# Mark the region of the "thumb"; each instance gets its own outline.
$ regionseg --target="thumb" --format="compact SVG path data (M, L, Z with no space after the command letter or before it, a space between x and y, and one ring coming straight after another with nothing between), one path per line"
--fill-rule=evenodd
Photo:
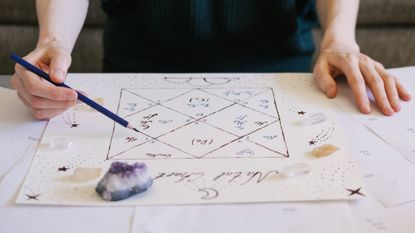
M53 82L58 83L63 83L65 80L67 71L71 63L71 58L70 54L62 50L56 50L51 54L50 55L50 77Z
M336 96L337 92L337 88L336 83L333 76L330 74L328 64L324 64L322 62L318 63L317 63L314 69L314 75L316 79L318 85L321 91L325 93L327 97L332 98Z

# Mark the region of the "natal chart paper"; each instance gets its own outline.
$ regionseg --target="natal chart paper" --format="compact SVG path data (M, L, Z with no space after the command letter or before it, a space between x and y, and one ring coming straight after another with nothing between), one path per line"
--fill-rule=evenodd
M87 93L91 98L102 98L104 106L138 127L139 133L125 128L81 104L73 107L49 121L29 172L15 202L28 204L79 205L119 205L233 203L353 199L366 196L358 171L352 160L345 140L337 123L333 103L319 91L311 75L307 74L70 74L66 84ZM113 161L146 162L153 179L153 186L146 192L118 202L105 202L95 191L95 186ZM101 177L87 182L77 182L70 178L78 167L102 168ZM311 168L309 174L288 178L281 174L283 169L301 163ZM317 158L310 153L313 149L325 144L332 144L340 149L328 156ZM73 143L68 149L51 149L48 144L51 138L61 137ZM315 113L323 113L328 119L318 124L305 126L300 122Z

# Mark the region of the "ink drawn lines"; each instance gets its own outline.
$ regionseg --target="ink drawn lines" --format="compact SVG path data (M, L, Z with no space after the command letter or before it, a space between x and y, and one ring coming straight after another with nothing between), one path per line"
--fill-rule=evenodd
M250 107L245 104L247 100L251 99L256 96L260 95L268 91L271 91L273 94L273 89L271 88L258 88L252 87L254 88L237 88L240 89L263 89L263 91L259 92L240 101L232 101L232 100L216 94L214 93L209 92L209 89L213 89L214 88L209 88L199 89L200 90L211 95L221 98L225 100L233 102L233 103L244 107L252 110L270 117L276 118L280 117L278 115L278 117L271 115ZM229 88L215 88L216 89L220 89L229 90ZM274 103L276 107L276 103L274 101Z
M213 150L201 156L202 157L204 157L230 144L242 139L245 139L251 143L253 143L275 153L280 154L280 155L285 157L289 157L288 151L288 149L286 154L273 150L267 147L256 142L246 139L251 135L258 131L262 130L262 129L271 125L277 122L278 121L274 121L270 123L269 124L255 130L247 134L240 136L236 135L234 135L239 137L235 139ZM222 129L220 129L227 133L232 134L232 133L226 131ZM258 158L257 156L254 158ZM264 157L262 158L266 158L268 157Z
M186 83L192 86L198 87L202 87L218 85L224 85L230 83L231 81L235 81L239 80L239 77L190 77L186 78L180 77L164 77L164 80L170 83L178 84L182 84Z
M76 128L80 125L79 124L76 119L76 116L75 111L77 110L76 108L73 110L69 110L61 115L61 117L65 124L66 124L71 128Z
M128 117L149 109L156 106L162 106L176 112L183 114L188 117L195 119L198 119L176 110L169 107L164 104L172 100L195 91L201 91L209 95L212 95L232 103L228 107L232 106L232 104L236 104L252 110L272 118L279 118L279 113L278 116L271 115L250 107L243 103L256 96L264 93L271 90L274 98L273 88L258 88L252 87L254 88L237 88L240 89L244 89L248 90L253 89L263 89L262 91L255 94L239 101L232 101L231 99L209 92L209 89L217 90L218 89L229 90L229 88L196 88L190 90L181 88L156 88L153 90L161 90L165 89L169 90L171 89L188 90L176 96L170 98L164 101L158 102L136 93L130 90L139 90L142 88L131 88L127 89L123 88L122 91L126 91L134 95L153 103L151 106L141 109L138 111L129 114L123 117ZM274 104L276 107L275 98L274 100ZM149 91L149 88L144 89Z
M196 156L199 157L201 156ZM189 124L190 124L190 123L189 122ZM174 131L174 130L173 129L173 131ZM158 139L158 141L159 141L159 140Z
M162 104L171 100L187 94L194 91L196 89L191 89L180 94L159 102L145 97L136 93L131 91L132 90L141 90L139 89L134 89L136 88L129 89L123 88L122 90L121 88L121 93L120 98L122 98L122 94L124 91L143 99L152 103L153 104L149 106L144 108L137 111L124 116L122 117L128 117L144 111L154 107L156 106L160 106L167 107L162 105ZM153 89L156 90L161 90L164 88L156 88L158 89ZM182 90L186 90L188 89L184 89Z
M311 146L316 145L320 143L323 143L329 140L334 134L335 130L335 126L334 122L331 122L330 125L322 129L318 132L318 134L308 141L308 145Z
M25 192L26 199L29 200L35 201L39 201L39 197L42 195L40 193L36 193L31 189L27 187L24 188L28 189L29 192Z
M247 90L256 90L258 92L251 95L238 101L233 101L211 92L208 90L233 90L228 88L207 88L203 89L199 88L190 89L186 88L163 88L149 89L154 91L171 90L171 89L184 91L179 94L162 101L156 101L136 93L141 88L134 88L130 89L121 89L117 112L119 111L123 97L122 92L126 91L140 98L144 99L155 104L132 114L130 116L157 106L179 113L189 118L186 123L161 134L152 136L140 131L141 134L147 137L145 141L112 155L110 154L115 132L115 124L114 124L107 155L107 159L113 159L137 147L150 143L158 142L192 157L186 158L176 158L168 156L156 156L140 158L134 158L130 160L145 159L185 159L204 158L208 159L227 158L229 157L218 157L220 156L210 157L208 155L239 140L243 139L249 143L252 143L269 151L280 156L289 157L286 141L280 120L279 112L276 103L274 92L272 88L237 88L235 92ZM163 141L162 137L170 134L192 124L203 124L235 137L234 139L222 144L211 150L201 154L195 154L172 145L167 141ZM250 130L247 134L241 135L236 134L208 122L206 122L206 119L214 115L222 112L234 106L238 106L274 119L274 121L266 121L260 122L262 127L258 127ZM205 93L212 96L218 97L230 103L229 104L210 113L198 118L164 105L165 103L190 93L194 91L197 91ZM248 140L249 136L250 135L262 129L278 123L280 127L284 146L283 152L275 150L255 141ZM275 107L275 112L274 117L257 110L244 105L240 103L249 99L266 92L271 90L272 96L268 102L273 103ZM267 155L265 156L255 156L255 158L268 158L271 156ZM129 160L129 158L118 158L123 159ZM237 157L241 159L246 157ZM148 88L141 90L149 90ZM265 122L266 124L262 126Z

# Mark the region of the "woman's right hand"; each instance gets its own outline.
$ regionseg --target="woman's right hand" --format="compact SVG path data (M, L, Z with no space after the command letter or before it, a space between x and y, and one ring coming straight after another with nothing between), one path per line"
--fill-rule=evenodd
M77 103L77 92L69 88L55 86L37 75L27 70L19 64L16 64L14 73L11 79L11 85L17 92L17 94L21 101L25 104L36 119L49 119L59 114ZM65 80L67 71L71 63L71 56L69 51L68 51L56 41L52 41L43 44L39 44L36 49L23 58L30 63L49 73L51 80L56 83L61 83Z

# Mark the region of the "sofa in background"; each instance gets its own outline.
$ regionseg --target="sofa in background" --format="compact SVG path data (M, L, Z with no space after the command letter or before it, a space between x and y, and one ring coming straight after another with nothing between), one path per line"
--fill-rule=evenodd
M415 0L361 0L357 29L357 39L363 52L383 63L387 67L398 67L402 66L415 65ZM36 13L34 0L0 0L0 74L9 74L13 73L13 64L8 57L11 52L15 52L21 55L25 55L35 47L38 35ZM102 60L102 26L105 19L105 15L100 7L100 1L96 0L90 0L90 6L85 24L72 54L73 61L70 70L72 72L100 72ZM317 28L314 32L317 46L321 37L321 31Z

